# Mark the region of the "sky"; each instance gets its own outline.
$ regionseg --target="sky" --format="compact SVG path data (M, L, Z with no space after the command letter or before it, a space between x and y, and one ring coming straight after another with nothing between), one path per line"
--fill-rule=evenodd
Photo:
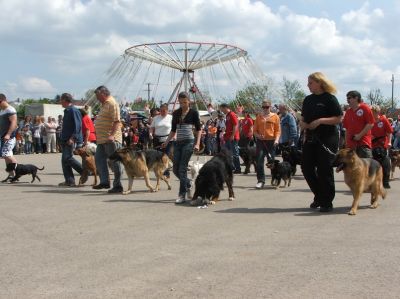
M67 91L80 99L88 89L98 87L100 79L115 59L121 55L126 48L138 44L182 40L226 43L235 45L246 50L264 73L273 80L277 90L284 76L290 80L298 80L307 93L307 76L316 71L322 71L337 85L339 101L344 102L346 91L358 90L364 95L372 89L380 88L385 97L391 97L391 78L394 73L394 97L400 100L400 40L397 32L400 28L400 0L365 1L361 0L342 1L318 0L259 1L239 0L83 0L0 0L0 93L5 93L8 99L52 97Z

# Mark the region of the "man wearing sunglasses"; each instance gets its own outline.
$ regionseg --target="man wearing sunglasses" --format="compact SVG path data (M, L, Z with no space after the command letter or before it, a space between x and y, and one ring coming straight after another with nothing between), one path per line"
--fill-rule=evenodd
M280 126L280 121L279 116L275 113L271 112L271 101L265 99L262 103L262 111L257 116L254 125L254 135L256 138L257 166L257 179L258 181L256 185L256 189L262 189L265 183L264 159L266 155L268 163L274 162L275 156L275 148L279 141L281 131Z
M349 107L346 111L343 120L343 125L346 130L346 147L348 148L355 149L357 154L361 158L372 158L372 139L371 130L375 122L373 114L370 107L362 101L361 94L357 91L349 91L347 94L347 100Z

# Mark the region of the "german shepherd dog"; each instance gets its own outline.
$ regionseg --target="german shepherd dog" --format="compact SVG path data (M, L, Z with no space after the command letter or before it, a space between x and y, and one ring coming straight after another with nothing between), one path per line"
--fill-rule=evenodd
M285 161L280 162L279 160L275 160L271 163L266 164L267 166L271 171L271 185L276 187L274 188L285 188L286 186L290 186L291 182L292 171L292 167L290 163ZM280 186L281 182L282 179L284 182L284 186Z
M94 176L94 180L93 185L97 185L97 171L96 167L94 154L91 149L84 147L80 148L78 148L74 150L74 154L77 155L81 156L82 160L82 168L83 170L81 176L79 180L79 186L81 186L85 183L87 182L89 174L92 173Z
M301 165L301 161L302 151L293 146L281 146L281 152L283 161L290 163L292 171L291 174L293 177L296 173L297 169L297 165Z
M234 200L233 183L233 169L231 155L225 150L223 150L217 154L210 160L203 165L195 181L195 191L192 198L191 205L201 205L214 204L219 201L220 191L224 189L224 182L227 185L229 194L229 200Z
M39 168L35 165L29 164L24 164L10 163L6 165L6 171L10 174L7 178L2 181L3 183L9 181L12 183L18 181L20 177L24 175L30 174L32 175L32 179L31 183L35 182L36 177L39 181L41 181L37 173L38 170L43 170L44 168L45 167Z
M395 178L394 177L394 173L397 166L398 167L400 168L400 150L396 149L390 149L389 151L389 155L391 162L391 179Z
M345 183L348 185L353 195L353 201L351 209L348 214L351 215L356 215L359 204L359 202L363 192L371 192L371 203L370 208L376 209L378 205L378 197L381 196L384 200L386 196L386 191L383 187L382 179L383 175L383 171L379 162L373 159L367 158L359 158L354 149L341 149L336 156L332 166L337 166L336 172L343 170Z
M167 185L169 190L172 190L168 180L164 175L164 171L170 166L170 160L165 153L155 150L150 149L141 151L135 151L129 148L122 148L115 151L108 159L121 161L123 164L128 177L128 189L122 193L125 195L131 193L132 189L133 181L135 177L144 177L146 185L149 188L150 192L155 192L159 190L160 183L160 179L164 181ZM149 175L149 170L153 170L157 179L157 183L155 188L151 186Z

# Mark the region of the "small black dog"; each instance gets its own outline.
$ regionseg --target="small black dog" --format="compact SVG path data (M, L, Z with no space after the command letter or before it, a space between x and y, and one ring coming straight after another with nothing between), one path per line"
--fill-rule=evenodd
M381 147L376 147L372 149L372 153L373 159L377 160L381 164L382 164L384 160L387 156L387 150L385 148Z
M250 171L250 166L252 165L254 166L254 170L256 173L256 161L257 157L256 152L256 148L254 144L254 141L245 137L241 136L241 137L238 143L239 147L239 154L243 161L245 166L245 169L244 174L248 174Z
M223 150L210 160L206 162L200 170L195 182L195 191L192 198L191 204L196 205L215 204L219 199L220 191L224 189L224 182L227 185L229 194L229 200L234 200L233 183L233 171L232 160L228 151Z
M290 163L285 161L281 162L279 160L275 160L271 163L267 164L267 167L271 169L271 185L277 187L275 188L279 188L281 183L281 180L283 180L285 184L284 184L283 188L287 186L290 186L291 182L292 170Z
M297 169L296 165L301 165L301 161L302 151L297 149L296 147L290 146L283 146L281 147L282 153L282 159L290 164L292 170L291 174L293 177L296 173Z
M4 183L8 181L13 182L14 182L18 181L21 176L24 175L30 174L32 175L32 179L31 183L35 182L36 177L39 181L41 181L37 174L38 169L39 170L43 170L44 168L45 167L39 168L35 165L29 164L24 164L10 163L6 165L6 170L9 174L9 175L6 179L2 181ZM9 173L13 173L12 172L16 174L13 176Z

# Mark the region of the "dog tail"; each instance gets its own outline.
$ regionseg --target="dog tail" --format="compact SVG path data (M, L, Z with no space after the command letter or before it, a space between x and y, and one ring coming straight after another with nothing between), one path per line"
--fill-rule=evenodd
M45 167L43 166L44 167L40 168L37 167L38 170L44 170Z

